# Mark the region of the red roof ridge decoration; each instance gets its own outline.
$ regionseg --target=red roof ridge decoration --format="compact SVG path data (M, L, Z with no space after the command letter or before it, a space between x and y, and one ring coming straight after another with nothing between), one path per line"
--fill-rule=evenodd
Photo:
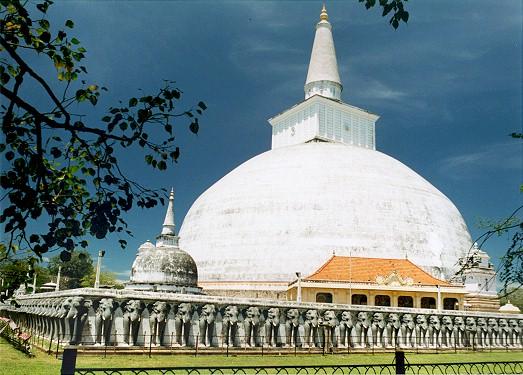
M346 281L387 285L394 283L398 285L452 286L446 281L436 278L407 259L381 258L353 257L332 255L319 269L304 279L304 281L335 281L339 282Z

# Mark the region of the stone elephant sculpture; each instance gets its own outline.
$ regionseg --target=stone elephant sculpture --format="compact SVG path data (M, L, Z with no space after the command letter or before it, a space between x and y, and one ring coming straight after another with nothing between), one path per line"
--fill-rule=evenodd
M372 338L372 342L375 347L385 347L385 341L386 323L384 314L380 312L375 312L372 316L371 326Z
M278 342L278 338L280 321L280 312L279 308L272 307L268 309L267 313L267 317L265 323L265 341L264 345L269 346L276 347Z
M222 319L222 335L223 341L222 346L235 346L235 341L237 332L238 324L238 315L239 311L237 306L233 305L230 305L225 308L224 313Z
M129 345L134 346L137 344L139 332L140 327L142 318L141 317L143 311L145 307L145 305L142 301L138 300L129 300L124 303L122 308L123 312L123 336L124 341L123 345Z
M487 322L488 342L490 346L497 347L499 346L499 326L496 318L488 318Z
M466 346L469 347L475 347L476 345L477 326L474 318L469 316L470 317L466 317L465 322L465 336Z
M250 347L254 347L260 345L260 332L262 317L261 311L258 307L252 306L245 309L245 317L243 322L245 334L245 346Z
M454 327L452 319L450 316L443 316L441 320L441 346L447 348L453 346L453 344L452 340Z
M500 346L507 347L509 346L511 330L510 328L507 320L503 318L500 318L498 322L499 329L498 342Z
M216 310L215 305L211 304L207 304L201 307L199 318L200 339L203 347L207 347L212 345L213 339L215 322L216 314Z
M400 339L401 324L399 315L396 313L390 313L387 318L386 329L387 336L386 345L388 347L400 347Z
M355 347L364 348L370 345L369 340L370 323L368 313L363 311L361 311L356 314L356 321L354 329L356 338L355 343Z
M323 314L321 321L321 324L323 328L323 335L324 343L323 341L324 348L332 348L336 345L335 338L335 330L338 324L335 312L331 310L326 310Z
M151 338L151 346L163 346L163 342L165 330L167 322L167 316L170 310L170 305L166 302L162 301L158 301L153 304L149 306L150 311L149 318L149 322Z
M477 333L476 335L478 346L482 347L486 347L489 346L488 327L486 319L480 316L477 320L476 324L477 328Z
M180 347L184 347L188 345L191 325L191 321L193 313L193 305L190 303L180 303L177 308L177 310L174 319L175 332L174 339L174 346Z
M456 347L461 348L465 346L465 325L463 317L459 316L458 316L454 318L454 323L453 321L454 326L453 330L454 344Z
M440 339L441 325L439 317L436 315L430 315L429 317L427 334L428 332L428 343L430 347L435 348L440 347Z
M70 345L77 345L81 343L82 339L82 334L83 328L87 319L87 315L89 307L91 307L92 303L90 300L86 300L82 297L78 296L73 296L70 301L70 306L67 314L65 318L66 323L69 330L69 341L68 339Z
M416 346L419 347L427 347L428 329L427 317L422 314L420 314L416 316Z
M307 348L312 347L312 348L316 347L317 342L318 338L318 330L320 322L319 319L319 314L317 310L310 309L305 312L304 321L304 339L302 347Z
M352 339L352 333L354 326L352 315L350 311L343 311L340 316L339 321L339 339L338 346L342 348L349 347L354 347L353 337Z
M42 322L43 328L43 334L47 337L51 337L51 330L52 332L51 325L51 321L49 317L52 304L53 303L49 300L44 303L43 308L41 312L42 318L43 324Z
M62 301L59 299L54 299L49 312L49 316L51 327L51 337L54 338L60 338L60 321L59 317L60 311L60 306Z
M286 336L286 340L285 347L294 347L298 345L298 340L299 320L300 314L298 309L290 309L286 311L285 330Z
M114 311L118 306L117 302L110 298L102 298L102 299L94 303L95 313L95 345L110 345L111 331L113 325L113 321Z
M72 302L72 297L66 297L60 305L57 314L59 339L64 342L66 339L68 324L66 324L66 318L68 315ZM70 338L70 333L69 336Z
M508 323L511 329L511 333L509 342L511 347L519 347L519 338L521 334L521 330L516 319L509 319Z
M416 335L414 319L412 315L407 313L402 315L401 320L401 329L402 341L400 346L406 348L410 348L416 346Z

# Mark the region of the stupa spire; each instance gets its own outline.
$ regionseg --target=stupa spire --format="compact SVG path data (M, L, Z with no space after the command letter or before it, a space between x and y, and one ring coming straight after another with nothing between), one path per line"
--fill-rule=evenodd
M317 94L326 97L338 100L341 99L342 84L339 75L335 49L332 34L332 27L328 19L328 14L324 4L320 14L320 20L316 26L316 30L307 77L304 89L305 93L305 99Z
M328 15L326 9L325 3L323 3L322 12L321 10L320 17L320 21L328 21Z
M175 189L171 188L168 205L163 225L161 233L161 235L171 235L175 236L176 234L175 229L176 229L175 225L174 216L174 190Z

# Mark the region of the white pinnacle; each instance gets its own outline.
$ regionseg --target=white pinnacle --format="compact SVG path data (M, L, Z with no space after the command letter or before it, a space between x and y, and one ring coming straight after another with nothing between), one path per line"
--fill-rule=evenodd
M339 100L341 97L342 85L339 75L335 49L332 34L332 27L328 20L328 15L324 5L320 16L320 20L316 26L316 31L311 56L305 87L305 99L316 94Z
M168 206L167 209L163 225L161 234L164 235L176 235L175 229L176 229L175 225L174 216L174 189L172 188L170 193Z

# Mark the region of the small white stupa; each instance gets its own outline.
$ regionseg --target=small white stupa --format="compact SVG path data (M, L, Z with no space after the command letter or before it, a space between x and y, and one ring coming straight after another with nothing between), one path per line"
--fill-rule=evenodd
M156 237L156 246L148 240L138 248L138 253L132 265L130 281L125 286L126 289L150 291L169 292L195 294L200 294L202 289L197 286L198 280L198 273L196 264L192 257L186 252L179 248L179 239L176 234L176 230L174 216L174 190L171 189L167 210L162 228L161 234Z

